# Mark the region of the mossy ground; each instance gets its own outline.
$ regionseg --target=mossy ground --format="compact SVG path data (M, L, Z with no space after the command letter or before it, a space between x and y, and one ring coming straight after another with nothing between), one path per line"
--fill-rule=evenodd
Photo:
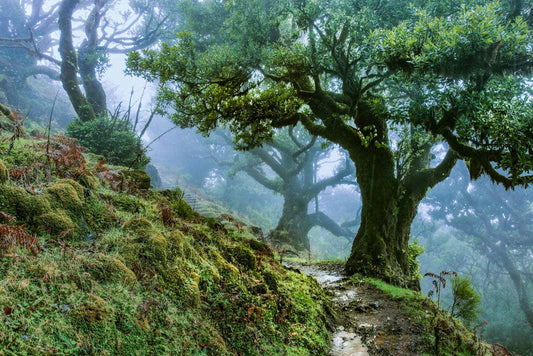
M0 354L11 355L18 354L167 355L318 355L328 353L328 326L332 318L328 298L314 280L280 266L270 248L254 239L253 231L244 226L231 226L232 222L201 217L181 200L175 201L180 192L159 192L143 189L136 193L115 191L111 181L88 185L82 180L53 178L51 182L40 176L31 183L9 179L0 182L0 211L15 217L9 224L22 225L36 236L43 250L35 256L24 248L0 250L0 312L3 321L0 325ZM7 170L25 168L39 160L39 154L31 151L39 145L27 141L16 143L15 148L3 163Z

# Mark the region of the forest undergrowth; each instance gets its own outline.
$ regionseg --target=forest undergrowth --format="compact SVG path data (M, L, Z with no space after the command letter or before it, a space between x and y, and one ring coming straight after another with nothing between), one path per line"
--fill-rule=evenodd
M217 219L200 216L184 200L180 189L157 191L150 189L150 178L142 171L106 165L102 157L84 153L75 140L56 135L49 140L42 136L34 137L3 142L0 147L0 303L0 355L38 354L197 355L325 354L328 349L328 330L333 318L329 299L314 279L280 266L270 247L258 241L253 229L227 215Z

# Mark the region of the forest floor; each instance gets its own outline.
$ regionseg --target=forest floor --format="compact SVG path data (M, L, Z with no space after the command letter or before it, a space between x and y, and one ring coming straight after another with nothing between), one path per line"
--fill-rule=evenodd
M369 283L353 281L343 274L343 265L339 263L328 263L306 264L290 262L285 262L285 266L295 268L308 275L314 277L331 296L337 319L336 327L332 334L330 355L334 356L355 355L353 356L372 355L419 355L423 341L421 335L423 331L419 324L413 322L403 311L401 301L392 299Z

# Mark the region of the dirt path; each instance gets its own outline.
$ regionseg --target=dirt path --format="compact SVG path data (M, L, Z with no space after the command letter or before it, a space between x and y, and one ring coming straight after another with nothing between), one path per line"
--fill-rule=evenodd
M311 265L286 263L286 265L298 269L303 273L315 278L331 296L334 308L337 315L337 325L331 337L331 356L394 355L418 355L420 347L420 328L402 313L402 307L398 301L391 300L373 286L365 283L359 283L351 281L343 275L343 268L341 264L328 263Z

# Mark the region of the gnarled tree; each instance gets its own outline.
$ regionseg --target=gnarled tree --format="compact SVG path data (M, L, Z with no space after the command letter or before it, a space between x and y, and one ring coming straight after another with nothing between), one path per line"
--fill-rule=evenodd
M514 287L519 306L530 327L533 329L533 306L531 294L533 279L531 267L533 262L533 189L520 189L506 194L501 187L494 186L488 179L481 179L474 184L469 184L468 173L465 167L458 167L455 174L427 200L432 207L430 214L433 218L440 219L458 231L458 237L470 243L475 251L483 255L505 273Z
M288 245L298 250L311 250L308 234L312 227L318 226L327 230L334 235L349 238L353 237L353 233L348 229L342 227L319 209L318 195L327 188L342 184L355 184L352 177L355 172L353 165L341 154L338 158L340 162L334 169L333 173L325 177L318 177L318 172L323 165L321 161L336 153L332 145L325 149L322 146L324 141L308 134L305 129L291 126L278 132L274 140L266 143L261 147L256 147L248 151L238 154L231 167L230 173L242 171L266 188L282 196L283 200L282 214L275 228L269 233L269 239L276 245ZM310 203L315 201L314 212L310 208Z
M447 177L458 159L468 162L472 178L485 174L507 187L529 184L533 179L533 147L532 98L527 94L533 58L530 27L531 7L523 2L468 1L464 6L451 2L398 0L385 2L379 1L234 0L224 2L227 16L224 22L215 24L217 40L206 44L205 34L185 33L172 45L165 45L158 51L135 52L128 57L131 70L150 79L159 79L159 101L170 105L172 118L181 126L195 126L206 133L219 125L227 125L234 132L237 147L253 147L272 137L273 128L302 123L309 132L338 144L348 152L356 167L356 175L362 198L361 223L345 268L349 273L360 272L402 284L409 280L408 243L411 225L419 204L428 190ZM432 148L444 142L449 148L446 154L433 159ZM220 1L203 1L196 6L216 6Z
M22 85L29 76L43 74L55 80L60 80L76 112L83 122L107 115L106 95L98 75L105 67L108 53L121 53L150 46L168 34L169 15L160 6L165 2L135 0L129 1L129 6L119 12L117 2L106 0L55 0L19 1L7 0L0 5L0 63L5 64L5 70L14 80L10 79L11 87ZM43 65L40 60L48 61L48 65ZM5 90L9 93L15 90ZM74 44L81 42L79 46Z

